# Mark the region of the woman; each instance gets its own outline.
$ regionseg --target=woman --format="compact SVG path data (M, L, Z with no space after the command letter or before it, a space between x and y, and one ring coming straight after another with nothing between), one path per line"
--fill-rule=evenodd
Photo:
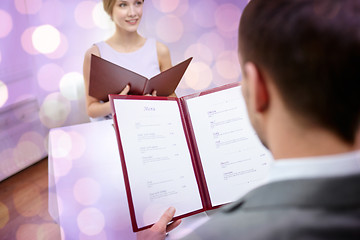
M95 98L88 95L90 68L90 64L91 54L101 57L109 61L149 78L156 76L160 71L164 71L172 67L169 49L163 44L153 39L146 39L138 33L138 27L142 17L144 0L103 0L104 10L108 13L115 25L115 33L107 40L95 44L86 52L84 60L83 71L85 84L87 113L92 120L100 120L108 118L111 112L110 102L102 102ZM118 94L123 95L128 94L131 86L127 86Z

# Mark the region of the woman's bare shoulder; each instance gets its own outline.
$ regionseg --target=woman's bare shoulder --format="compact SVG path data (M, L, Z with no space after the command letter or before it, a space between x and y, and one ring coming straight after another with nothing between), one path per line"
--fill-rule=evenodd
M157 41L157 52L159 64L160 70L161 72L166 70L172 67L171 58L169 49L166 45L162 43Z
M156 43L157 48L157 52L159 56L169 56L170 54L169 48L163 43L158 41Z
M90 58L92 54L100 57L100 53L99 48L95 45L93 45L86 51L85 56L86 57Z

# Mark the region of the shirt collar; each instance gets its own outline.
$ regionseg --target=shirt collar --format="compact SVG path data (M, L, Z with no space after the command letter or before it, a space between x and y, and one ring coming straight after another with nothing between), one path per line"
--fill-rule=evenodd
M355 174L360 173L360 150L356 151L340 154L315 157L299 158L289 159L282 159L276 160L272 162L268 178L269 182L294 179L307 178L328 177L343 176Z

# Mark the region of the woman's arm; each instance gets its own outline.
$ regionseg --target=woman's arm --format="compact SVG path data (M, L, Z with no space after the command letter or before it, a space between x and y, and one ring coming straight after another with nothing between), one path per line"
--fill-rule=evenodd
M159 64L160 71L162 72L172 67L170 52L168 48L165 44L158 42L157 43L157 52ZM176 96L175 92L168 96L171 97L176 97Z
M86 108L88 116L94 118L99 117L103 117L111 113L111 106L109 101L108 101L104 103L101 102L97 99L89 95L89 84L90 72L91 54L93 54L100 57L100 53L98 48L94 45L89 49L88 49L85 55L84 59L83 70L84 82L85 86ZM122 91L120 94L125 95L129 92L130 88L129 86L126 86Z
M87 112L88 116L93 118L106 116L107 115L111 112L110 104L109 102L103 103L102 103L97 99L89 95L89 86L90 72L91 54L95 55L100 57L100 53L98 48L94 45L90 48L89 48L85 54L83 66L83 72L85 89L86 107Z
M157 43L157 53L159 65L160 71L162 72L172 67L171 59L170 54L170 52L168 48L165 44L158 42Z

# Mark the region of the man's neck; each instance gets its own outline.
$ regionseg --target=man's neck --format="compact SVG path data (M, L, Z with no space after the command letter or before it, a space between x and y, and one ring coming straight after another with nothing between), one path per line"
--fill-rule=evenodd
M315 156L331 155L349 152L357 150L360 150L359 147L345 142L341 140L336 136L330 133L324 132L318 129L312 129L311 133L305 133L300 134L298 138L286 136L283 135L281 141L279 138L275 141L273 140L271 145L269 146L274 157L274 159L295 158ZM290 132L286 135L291 135L295 133Z
M271 125L268 126L267 131L267 143L269 143L269 147L275 159L283 159L317 156L330 155L343 153L360 150L360 130L357 136L355 143L351 144L343 140L338 136L332 132L328 130L315 125L307 124L299 124L298 120L291 119L286 117L281 119L272 119Z

